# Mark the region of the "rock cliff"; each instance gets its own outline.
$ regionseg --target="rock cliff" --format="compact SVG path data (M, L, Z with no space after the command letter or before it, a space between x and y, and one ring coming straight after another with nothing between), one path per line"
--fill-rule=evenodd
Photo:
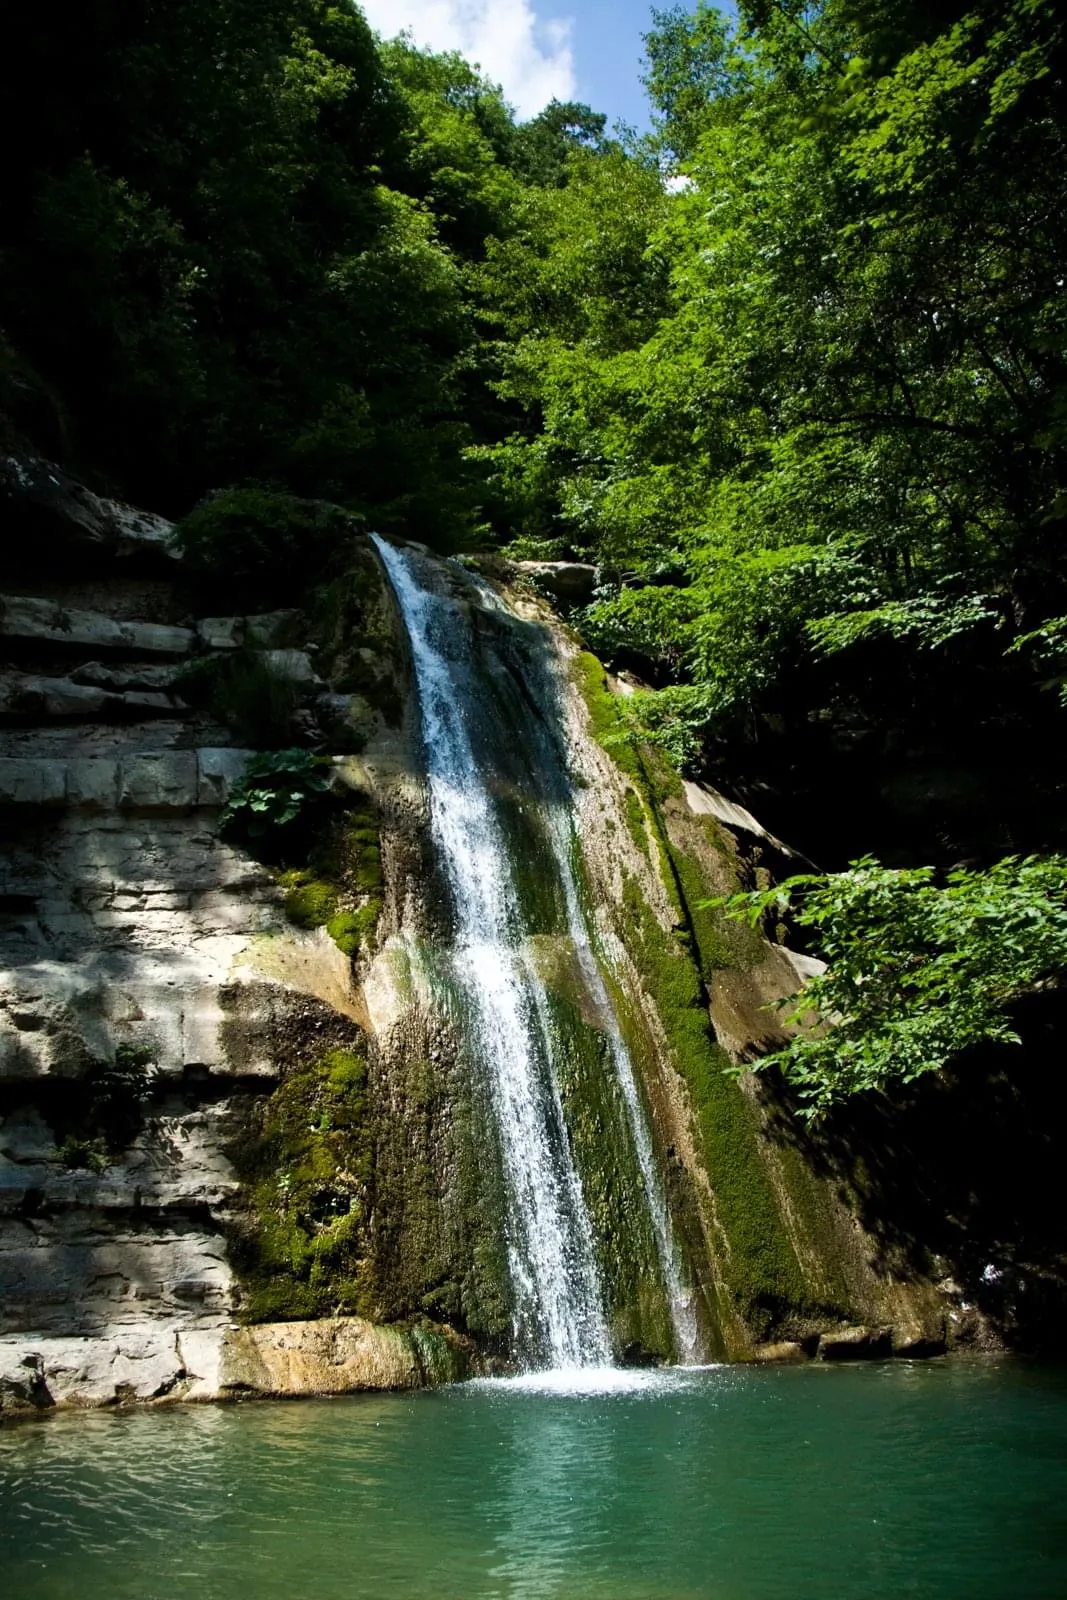
M502 1201L485 1106L463 1069L461 1021L435 991L427 957L449 917L431 855L404 640L381 568L364 542L341 579L317 590L294 580L294 605L268 613L200 615L166 523L92 495L42 462L8 462L0 491L16 558L0 602L0 801L5 843L0 884L0 1391L10 1408L318 1391L434 1382L509 1355ZM786 1112L752 1078L723 1075L777 1029L767 1005L797 986L803 960L719 921L704 902L785 858L750 814L619 737L618 690L560 627L533 587L542 575L493 569L516 610L548 630L566 680L566 735L578 798L583 870L700 1301L705 1354L746 1360L930 1351L989 1334L955 1287L885 1257L796 1137L781 1135ZM283 846L219 824L257 752L315 749L314 804ZM544 957L566 991L566 952L546 947Z

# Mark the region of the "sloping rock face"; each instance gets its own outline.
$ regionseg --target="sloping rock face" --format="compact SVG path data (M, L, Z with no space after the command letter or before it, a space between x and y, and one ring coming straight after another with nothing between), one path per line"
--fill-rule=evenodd
M630 737L625 714L626 685L617 683L562 630L553 628L565 689L564 704L588 901L596 910L603 959L613 974L620 1023L640 1073L659 1160L695 1286L706 1356L730 1360L875 1358L890 1354L924 1356L963 1346L997 1348L1001 1337L934 1252L892 1250L861 1222L847 1172L833 1168L771 1082L743 1070L756 1054L785 1040L778 1002L792 994L819 964L734 923L709 901L797 870L796 858L745 810L702 783L683 782L658 753ZM545 607L531 595L520 570L508 597L516 611L553 626Z

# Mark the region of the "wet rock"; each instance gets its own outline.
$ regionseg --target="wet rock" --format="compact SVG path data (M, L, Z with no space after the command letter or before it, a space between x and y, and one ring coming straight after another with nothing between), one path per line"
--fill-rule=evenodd
M911 1326L893 1329L892 1348L894 1356L906 1359L925 1359L944 1354L947 1348L947 1338L944 1330L939 1334Z
M0 1416L41 1410L52 1404L45 1380L43 1366L40 1356L34 1352L25 1353L17 1348L5 1348L0 1344Z
M464 1376L469 1363L467 1351L458 1337L443 1330L413 1330L375 1325L358 1318L331 1318L318 1321L264 1324L225 1334L218 1367L218 1390L281 1396L348 1393L366 1389L414 1389Z
M0 1407L5 1389L14 1390L21 1369L30 1374L32 1398L21 1406L95 1408L133 1401L146 1402L170 1396L185 1375L174 1329L129 1329L108 1337L33 1337L22 1340L0 1341Z
M881 1359L892 1354L892 1332L888 1327L845 1326L823 1333L820 1338L817 1351L818 1359L826 1361L864 1359Z
M592 602L597 576L597 568L591 564L562 561L521 561L514 564L518 572L533 580L537 587L564 607L584 606Z
M756 1345L752 1354L752 1361L761 1364L788 1363L802 1362L808 1359L802 1344L792 1341L781 1341Z

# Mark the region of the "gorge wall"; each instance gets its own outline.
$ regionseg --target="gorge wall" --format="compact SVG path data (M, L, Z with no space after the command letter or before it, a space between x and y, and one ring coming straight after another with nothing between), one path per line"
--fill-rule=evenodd
M467 1049L464 1008L441 973L454 907L434 844L410 650L382 564L367 540L355 539L345 571L275 611L203 616L164 522L91 495L43 462L9 461L1 485L13 558L0 603L0 806L4 835L0 902L0 1390L10 1408L415 1385L507 1366L515 1358L514 1293L507 1248L507 1195L492 1104ZM998 1337L934 1252L904 1254L860 1222L846 1172L825 1160L763 1079L725 1074L780 1034L773 1002L798 987L805 960L707 908L709 898L789 865L787 850L713 788L681 781L657 752L634 745L618 709L624 691L560 624L532 572L482 563L503 604L462 566L426 560L433 582L466 619L519 747L554 718L575 819L574 875L607 1001L592 1000L582 952L556 906L538 907L545 867L544 826L517 764L491 775L532 929L525 943L561 1038L560 1099L594 1234L615 1358L650 1362L680 1355L611 1052L614 1027L632 1064L695 1319L694 1356L740 1360L931 1352ZM220 821L258 749L327 752L307 773L308 804L294 825L258 834L249 807L220 835ZM546 670L560 686L559 713L530 691Z

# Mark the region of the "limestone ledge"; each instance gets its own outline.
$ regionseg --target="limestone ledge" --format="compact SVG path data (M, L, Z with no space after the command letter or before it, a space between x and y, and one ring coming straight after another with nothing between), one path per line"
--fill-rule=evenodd
M380 1326L359 1318L341 1317L317 1321L195 1328L146 1324L96 1337L40 1337L26 1335L0 1340L0 1417L24 1416L57 1409L99 1408L124 1404L338 1395L370 1390L416 1390L459 1380L470 1374L472 1351L458 1335L439 1326Z
M91 756L66 760L31 757L0 757L0 805L64 806L101 810L181 810L222 806L243 774L252 751L230 747L179 750L150 750L131 753L118 758Z

